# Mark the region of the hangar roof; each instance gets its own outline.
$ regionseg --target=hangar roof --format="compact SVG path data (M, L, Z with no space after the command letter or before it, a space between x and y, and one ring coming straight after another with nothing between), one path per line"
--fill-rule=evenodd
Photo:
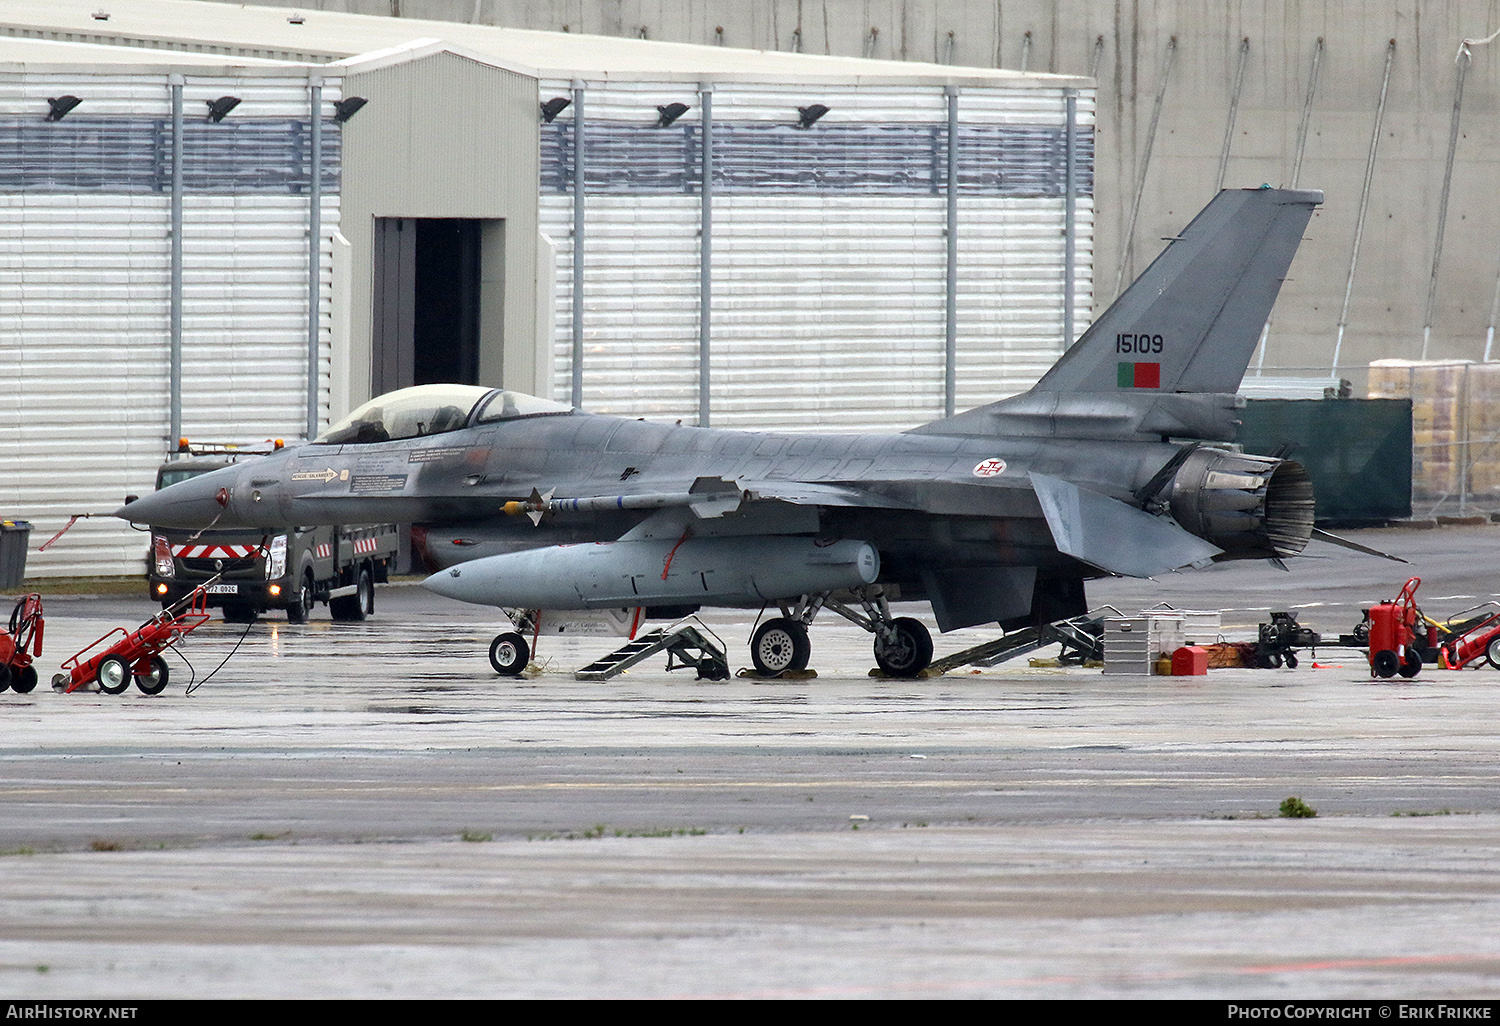
M129 65L135 68L155 67L234 68L254 68L258 73L267 69L295 68L305 75L307 65L265 58L155 49L27 37L0 35L0 65L56 66L85 67L100 65Z
M86 43L192 51L244 57L268 58L296 62L328 63L380 51L410 50L413 43L443 42L489 63L540 78L808 82L897 85L1091 87L1092 80L1081 77L931 64L740 49L726 47L527 30L419 19L376 17L317 10L246 6L196 0L8 0L0 12L0 36L21 36Z

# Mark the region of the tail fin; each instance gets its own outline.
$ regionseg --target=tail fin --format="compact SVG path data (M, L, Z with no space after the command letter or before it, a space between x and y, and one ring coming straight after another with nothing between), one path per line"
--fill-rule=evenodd
M1264 188L1221 191L1036 384L1034 392L1133 394L1137 390L1161 392L1236 393L1313 210L1323 199L1322 192Z

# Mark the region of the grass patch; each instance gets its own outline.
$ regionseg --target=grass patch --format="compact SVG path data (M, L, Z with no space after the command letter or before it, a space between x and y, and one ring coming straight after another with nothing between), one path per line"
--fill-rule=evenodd
M624 828L611 828L606 824L596 824L592 828L564 833L554 832L546 832L527 835L526 840L531 841L540 840L544 841L557 840L599 839L608 835L621 838L658 838L688 836L702 836L708 833L707 829L682 827L672 828L650 828L635 830Z
M1279 807L1279 815L1284 818L1313 818L1317 816L1317 811L1298 797L1292 796L1283 800Z
M12 597L34 592L44 596L59 595L137 595L147 599L147 582L143 573L134 576L98 577L44 577L24 579L20 590L4 597Z
M460 836L462 841L475 843L492 841L494 836L490 833L484 833L476 831L464 830Z
M100 852L109 851L119 851L123 850L123 846L120 842L103 839L96 839L92 841L90 846L92 850Z

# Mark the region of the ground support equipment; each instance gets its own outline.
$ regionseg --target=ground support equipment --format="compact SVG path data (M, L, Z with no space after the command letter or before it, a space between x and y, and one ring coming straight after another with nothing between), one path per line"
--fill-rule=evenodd
M11 689L18 693L28 693L35 688L38 678L32 657L41 655L44 624L41 596L37 594L27 594L18 599L9 621L9 630L0 630L0 691Z
M1297 667L1299 660L1294 649L1303 648L1315 648L1321 644L1321 634L1299 624L1295 613L1272 611L1271 622L1260 624L1253 662L1257 668Z
M938 675L965 665L991 666L1056 643L1061 645L1059 663L1077 665L1103 659L1103 623L1107 615L1120 616L1119 611L1106 606L1083 615L1035 627L1028 627L1010 632L999 638L933 661L927 668L928 675Z
M1447 669L1462 669L1481 657L1485 657L1491 667L1500 669L1500 612L1495 612L1471 622L1443 642L1440 651L1440 665Z
M1409 679L1421 671L1422 657L1413 645L1418 636L1418 625L1423 619L1415 601L1415 593L1420 584L1420 578L1414 577L1407 581L1394 601L1372 606L1369 611L1368 648L1372 677L1388 678L1398 674Z
M724 647L701 622L696 626L685 620L643 634L606 656L576 671L574 679L594 681L607 680L664 649L668 654L667 672L688 667L697 671L697 679L724 680L729 678L729 670Z
M179 643L183 637L210 619L204 587L197 589L132 632L118 627L71 657L61 665L64 672L53 677L53 689L70 693L94 681L105 694L120 694L128 688L132 678L143 693L154 695L165 689L169 675L168 667L161 653Z

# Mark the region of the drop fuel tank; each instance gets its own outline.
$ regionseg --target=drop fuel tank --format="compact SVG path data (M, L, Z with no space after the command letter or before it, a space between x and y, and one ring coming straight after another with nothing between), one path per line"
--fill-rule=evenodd
M874 583L879 573L879 555L874 546L865 541L816 539L790 536L752 536L670 540L632 540L556 546L491 556L463 563L428 577L422 586L440 595L472 603L524 609L578 609L633 606L701 604L743 606Z

